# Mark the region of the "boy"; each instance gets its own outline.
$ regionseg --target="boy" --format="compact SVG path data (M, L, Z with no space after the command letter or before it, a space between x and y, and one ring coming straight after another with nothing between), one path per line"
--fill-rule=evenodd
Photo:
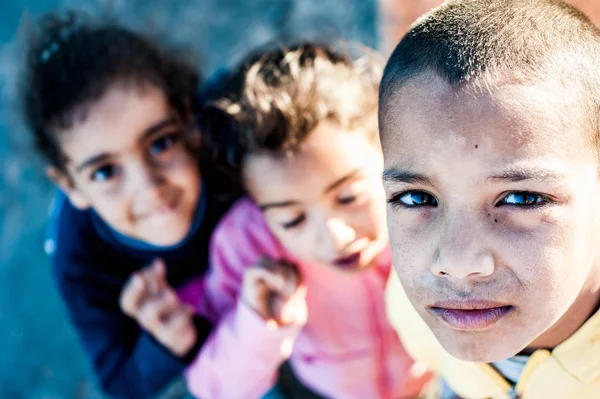
M388 309L409 351L439 373L457 395L466 398L599 398L600 390L600 315L597 311L600 294L600 224L598 159L600 72L600 32L575 8L557 0L460 0L447 3L416 24L396 48L387 64L380 91L380 130L385 160L383 177L388 203L388 225L395 268L403 288L393 278L388 289Z

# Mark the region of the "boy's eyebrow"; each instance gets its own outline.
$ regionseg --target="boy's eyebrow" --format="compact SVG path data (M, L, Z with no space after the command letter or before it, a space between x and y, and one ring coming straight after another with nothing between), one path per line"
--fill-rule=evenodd
M329 185L325 190L324 194L329 193L338 187L354 177L361 172L363 168L362 167L356 169ZM273 203L259 204L259 208L263 211L273 208L278 208L291 206L296 205L300 202L293 200L286 200L288 201L275 202Z
M418 183L432 186L434 185L431 179L424 175L410 172L402 169L398 167L391 167L385 169L382 175L383 182L394 183Z
M545 169L531 168L512 168L503 172L493 175L487 179L497 181L518 182L528 180L559 180L565 176L557 172Z
M177 117L169 117L158 122L145 130L143 134L142 139L144 139L162 130L162 129L171 125L178 125L179 123ZM96 164L103 162L110 158L111 154L107 153L101 153L90 158L86 160L79 164L76 168L77 172L80 172L85 169Z

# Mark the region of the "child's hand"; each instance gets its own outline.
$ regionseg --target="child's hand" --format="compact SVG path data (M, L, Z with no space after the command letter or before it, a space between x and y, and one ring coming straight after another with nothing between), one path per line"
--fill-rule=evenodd
M134 274L124 288L120 298L120 305L123 312L134 319L159 342L177 356L185 356L195 344L197 339L197 333L193 321L193 309L180 301L172 287L168 283L166 279L166 268L163 262L157 259L147 268Z
M304 325L307 319L306 288L301 284L299 271L295 265L284 261L264 260L257 265L246 269L243 279L241 298L270 325L279 326L294 325Z

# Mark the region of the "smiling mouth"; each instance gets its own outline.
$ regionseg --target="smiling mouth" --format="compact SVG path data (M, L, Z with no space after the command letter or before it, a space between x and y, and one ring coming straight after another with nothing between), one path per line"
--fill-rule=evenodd
M428 308L429 311L442 320L454 330L471 331L483 330L495 324L505 317L511 314L515 310L515 306L489 301L471 301L442 302Z
M176 209L179 202L178 198L173 198L173 199L164 203L158 207L141 215L140 219L150 221L158 221L173 214Z

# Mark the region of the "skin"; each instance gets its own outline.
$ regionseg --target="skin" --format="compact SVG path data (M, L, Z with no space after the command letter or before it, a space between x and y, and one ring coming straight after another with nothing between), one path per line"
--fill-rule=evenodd
M124 313L137 321L141 327L154 336L156 340L177 356L183 357L188 353L197 341L197 332L193 323L194 309L182 303L179 299L176 292L168 283L166 279L166 267L163 262L157 259L152 265L134 274L127 284L120 297L120 307Z
M382 155L378 143L363 132L348 132L331 121L322 121L309 135L298 152L288 157L265 153L249 156L244 165L244 183L250 195L264 211L265 218L272 232L289 251L301 259L350 271L361 270L369 266L387 245L384 194L380 180L382 168ZM355 263L340 265L337 261L357 254Z
M183 142L183 122L169 106L163 93L153 86L137 87L115 85L90 107L85 118L77 122L69 129L58 132L59 143L68 160L65 174L54 168L50 168L48 174L65 192L73 205L80 209L93 208L106 223L122 234L159 246L169 246L179 243L187 234L191 226L201 189L201 179L197 164Z
M293 325L302 326L306 323L308 315L306 300L306 288L302 284L300 274L293 263L277 262L265 259L265 260L244 270L241 294L242 300L251 308L266 322L268 327L274 329L278 327Z
M490 92L478 93L468 88L454 89L434 74L426 73L412 79L382 103L381 133L384 156L384 184L388 203L388 225L395 268L412 303L444 347L455 357L469 361L492 362L510 357L522 351L554 347L573 334L597 308L600 291L600 262L598 258L600 218L597 200L600 190L596 150L590 146L578 92L574 88L562 87L554 82L540 82L531 86L509 83L499 85ZM476 301L492 301L499 306L509 306L510 311L491 324L478 328L457 328L435 312L435 307L475 307Z

